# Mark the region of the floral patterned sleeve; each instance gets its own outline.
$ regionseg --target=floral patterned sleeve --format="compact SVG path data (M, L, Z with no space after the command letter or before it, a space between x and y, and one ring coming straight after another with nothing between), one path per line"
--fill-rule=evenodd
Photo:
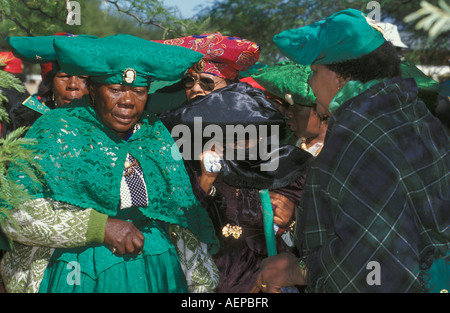
M90 242L103 242L106 220L108 216L91 209L84 210L66 203L54 201L49 199L36 199L27 202L12 211L12 221L3 221L1 226L4 233L14 241L29 246L45 246L55 248L65 248L81 246L85 245Z

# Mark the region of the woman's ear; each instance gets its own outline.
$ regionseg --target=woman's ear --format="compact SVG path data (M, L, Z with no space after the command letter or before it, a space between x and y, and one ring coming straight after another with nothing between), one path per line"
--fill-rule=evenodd
M88 86L90 96L93 98L95 93L95 89L92 83L91 85L90 83L89 88Z
M351 79L349 78L344 78L341 76L337 74L336 76L338 88L338 90L342 89L342 87Z
M96 89L97 89L94 84L90 83L92 84L89 84L88 89L89 89L89 93L92 105L94 105L94 103L96 96Z

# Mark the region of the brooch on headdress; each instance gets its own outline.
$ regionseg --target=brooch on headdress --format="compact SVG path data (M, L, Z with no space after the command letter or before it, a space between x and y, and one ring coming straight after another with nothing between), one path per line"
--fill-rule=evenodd
M133 69L125 69L124 73L123 74L123 79L126 83L131 84L135 81L136 77L136 71Z
M293 98L291 94L285 94L285 98L286 102L287 102L291 105L295 104L294 103L294 102Z
M206 68L206 64L204 60L202 59L196 63L193 67L194 71L198 73L200 73L204 72L205 68Z

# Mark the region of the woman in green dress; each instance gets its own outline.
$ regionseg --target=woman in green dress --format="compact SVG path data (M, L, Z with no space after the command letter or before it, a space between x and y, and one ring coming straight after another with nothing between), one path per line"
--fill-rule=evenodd
M218 249L213 227L207 215L191 192L190 182L182 162L172 156L178 153L169 132L155 116L144 112L150 79L172 80L182 76L186 70L201 59L201 54L184 48L167 46L128 35L116 35L103 38L80 37L69 40L63 37L53 40L61 70L72 75L89 75L90 96L55 109L42 116L28 132L27 137L36 139L37 143L33 148L39 156L39 163L45 173L40 184L33 183L26 173L16 172L12 176L24 186L34 199L12 209L12 220L2 221L3 233L14 242L14 250L5 254L0 267L7 292L212 292L217 284L217 271L209 254Z

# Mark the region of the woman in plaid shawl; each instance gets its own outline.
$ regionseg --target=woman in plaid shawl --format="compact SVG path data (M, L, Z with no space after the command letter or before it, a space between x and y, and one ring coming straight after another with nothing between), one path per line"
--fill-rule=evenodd
M391 44L384 39L381 28L359 11L347 9L319 22L294 30L287 30L275 36L274 41L284 54L298 63L311 65L313 73L309 83L315 94L319 115L331 115L323 149L307 173L307 177L297 217L297 245L302 255L301 260L281 254L264 261L259 278L265 292L278 292L282 286L305 285L308 292L420 292L433 290L428 271L432 265L444 260L450 246L450 179L449 139L440 123L417 96L417 86L414 80L400 77L400 62ZM442 278L448 271L443 263L443 272L437 274Z

